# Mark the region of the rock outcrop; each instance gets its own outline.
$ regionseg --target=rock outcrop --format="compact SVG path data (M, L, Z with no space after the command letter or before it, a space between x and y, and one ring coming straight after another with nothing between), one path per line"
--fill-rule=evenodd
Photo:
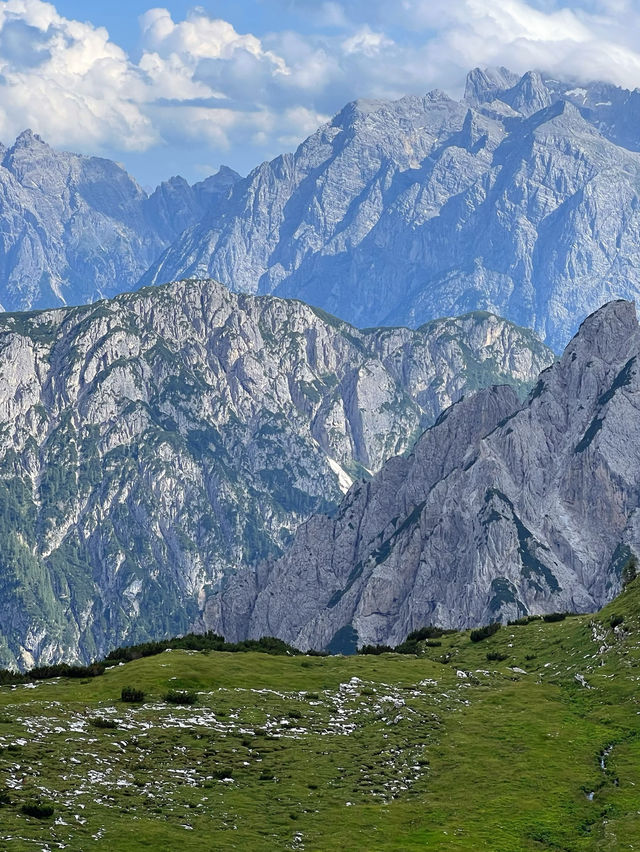
M412 630L430 624L459 628L549 611L591 611L607 602L619 591L621 572L630 557L640 552L640 333L634 304L616 300L586 319L558 362L545 370L523 405L507 386L487 389L450 407L418 441L410 455L389 460L373 481L354 484L335 515L317 515L300 527L291 546L281 558L236 578L207 602L203 623L233 638L274 634L299 647L353 650L357 644L398 644Z

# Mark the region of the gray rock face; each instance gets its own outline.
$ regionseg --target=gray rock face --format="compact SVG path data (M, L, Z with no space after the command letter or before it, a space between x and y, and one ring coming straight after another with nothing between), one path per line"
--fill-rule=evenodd
M149 284L188 275L213 276L235 290L299 297L359 325L397 324L415 326L434 317L486 308L532 328L560 352L584 316L612 298L634 298L640 291L640 182L640 94L597 83L581 88L531 72L519 79L504 68L470 73L465 100L456 103L441 92L396 101L359 101L349 105L294 152L263 164L235 185L229 198L187 229L142 279Z
M227 168L192 188L180 177L162 185L149 197L119 165L108 160L54 151L37 135L25 130L10 149L0 148L0 304L7 311L87 302L120 292L131 285L184 228L197 222L208 208L226 194L238 175Z
M334 517L320 514L301 526L289 550L278 560L237 578L207 602L203 623L234 638L272 634L298 646L350 650L360 643L399 643L412 630L430 623L457 628L554 610L591 611L611 599L620 588L620 571L631 554L640 552L640 444L638 413L640 405L640 330L632 302L612 301L586 320L558 363L546 369L523 405L509 387L490 388L454 405L420 438L409 456L389 460L372 482L354 484Z
M188 281L125 295L87 307L0 316L0 596L0 665L92 658L121 643L183 632L198 618L208 593L227 573L281 553L298 524L319 510L335 508L356 475L378 470L389 457L409 449L418 433L460 395L504 379L522 391L554 357L530 332L486 313L435 322L415 331L400 328L360 331L301 302L233 294L215 282Z

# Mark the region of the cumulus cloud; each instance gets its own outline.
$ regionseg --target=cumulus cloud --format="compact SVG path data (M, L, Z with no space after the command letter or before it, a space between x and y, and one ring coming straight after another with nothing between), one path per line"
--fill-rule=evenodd
M613 9L627 0L595 0L586 6L574 4L574 8L550 2L538 9L534 3L523 0L459 0L453 3L442 0L406 0L401 5L404 22L413 21L414 27L431 30L434 34L424 45L422 51L428 66L436 75L439 62L446 76L473 65L502 64L521 72L533 68L554 72L585 81L600 79L633 89L640 84L640 54L630 38L630 32L637 32L638 15L630 4L623 15Z
M357 53L361 53L370 58L376 56L385 48L393 45L393 41L380 32L375 32L367 25L366 24L351 36L342 42L342 49L346 55Z
M0 137L9 138L27 126L36 128L56 144L94 145L97 149L111 144L123 150L147 148L158 140L156 132L140 105L144 100L145 85L137 68L133 66L122 49L110 41L106 30L60 17L53 5L39 0L8 0L0 4Z
M54 144L110 153L180 145L196 140L222 155L243 145L266 157L297 144L349 100L358 97L397 97L438 87L459 95L466 71L473 66L503 64L519 72L538 67L578 81L598 78L632 88L640 84L640 54L633 39L640 26L640 14L636 0L559 0L343 0L280 0L282 15L273 17L290 25L267 34L241 33L229 21L218 19L196 7L179 21L165 8L151 8L139 18L140 44L135 60L111 40L106 29L65 18L46 0L0 0L0 137L6 141L28 125ZM306 26L295 31L296 14L305 15Z
M202 11L198 9L190 13L185 21L175 24L168 9L153 8L140 17L140 21L145 47L162 55L177 55L187 58L193 66L201 59L231 59L238 53L246 53L259 60L265 60L271 65L274 72L288 73L285 61L272 52L264 50L259 39L251 34L242 35L236 32L234 28L229 22L219 19L211 19Z

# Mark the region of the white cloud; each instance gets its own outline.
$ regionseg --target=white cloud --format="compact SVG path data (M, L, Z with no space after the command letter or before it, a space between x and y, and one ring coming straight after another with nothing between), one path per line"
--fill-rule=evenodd
M260 60L265 60L273 73L287 74L288 70L283 59L270 51L265 51L259 39L252 34L242 35L236 32L233 26L227 21L209 18L201 9L191 11L184 22L174 23L169 10L161 8L153 8L139 18L143 36L143 43L146 50L154 51L162 56L181 56L185 62L194 68L201 59L231 60L237 52L245 52Z
M138 71L119 47L111 42L105 29L62 18L51 4L35 0L9 0L0 4L0 138L9 138L27 126L32 126L54 143L100 147L114 143L121 149L144 149L155 143L158 137L149 119L141 108L140 101L144 100L144 84Z
M376 32L372 31L369 26L365 25L354 34L342 42L342 48L347 55L357 53L361 53L368 57L373 57L379 54L382 49L393 45L393 41L385 36L384 33Z
M586 80L600 79L630 88L640 85L640 57L636 36L640 19L638 7L634 0L592 0L586 4L572 3L573 8L552 0L543 4L524 0L404 0L396 5L377 0L367 13L369 21L377 27L403 26L407 32L424 33L424 40L413 39L404 53L405 66L411 54L434 84L449 87L460 84L464 73L472 66L501 63L520 73L535 67Z

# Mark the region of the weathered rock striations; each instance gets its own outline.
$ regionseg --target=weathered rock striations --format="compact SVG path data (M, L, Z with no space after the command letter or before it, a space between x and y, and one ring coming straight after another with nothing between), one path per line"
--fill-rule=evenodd
M487 313L437 321L415 331L398 328L361 331L296 301L233 294L215 282L187 281L119 296L87 307L0 315L0 664L90 658L124 642L183 632L197 619L208 591L228 572L281 553L298 524L316 511L336 506L355 475L377 470L390 456L407 450L421 430L462 394L505 379L524 392L554 355L529 332Z
M457 628L549 611L591 611L611 599L620 588L620 572L631 555L640 553L640 331L633 303L616 300L586 319L558 362L546 369L523 405L509 387L494 387L452 405L418 441L410 455L389 460L372 481L354 484L334 516L318 515L302 525L282 558L236 578L207 602L203 623L233 638L274 634L298 646L350 650L363 643L399 643L412 630L430 623Z

